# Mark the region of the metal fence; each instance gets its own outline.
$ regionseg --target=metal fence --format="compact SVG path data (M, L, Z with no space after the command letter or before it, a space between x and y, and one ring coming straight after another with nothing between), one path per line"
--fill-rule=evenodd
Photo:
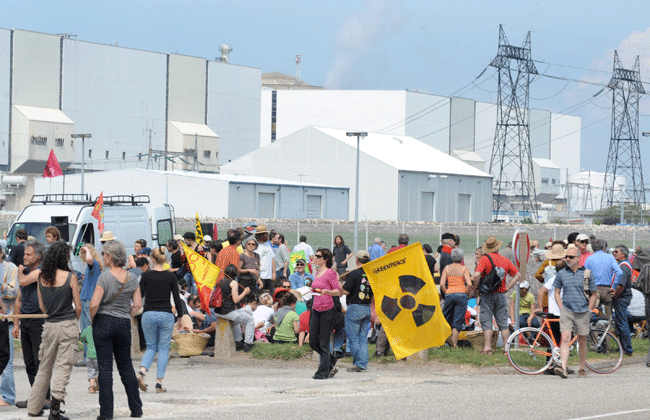
M639 246L650 248L650 226L610 226L543 224L534 225L481 223L477 224L458 224L415 222L379 222L361 221L359 224L358 249L367 249L377 237L386 242L389 248L397 243L398 236L402 233L409 234L410 243L420 242L430 244L435 250L443 233L450 232L459 236L461 241L460 246L465 253L466 258L473 259L474 251L490 236L495 236L506 244L511 241L516 229L526 229L531 239L538 240L542 248L547 241L558 239L564 239L572 232L579 232L605 239L610 247L623 243L632 250ZM332 247L336 235L342 235L349 248L354 250L354 223L350 221L296 220L213 219L205 221L217 224L219 238L225 240L227 229L242 226L247 223L253 222L266 225L269 230L273 229L284 235L290 249L298 243L300 235L305 235L309 244L315 249L319 247ZM176 232L195 231L195 219L178 219Z

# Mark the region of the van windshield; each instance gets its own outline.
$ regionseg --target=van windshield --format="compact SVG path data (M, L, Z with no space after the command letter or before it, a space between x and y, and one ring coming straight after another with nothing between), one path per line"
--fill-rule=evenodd
M52 225L49 223L15 223L8 234L7 239L7 246L10 247L17 245L15 236L15 232L20 229L26 229L28 236L32 236L44 244L46 244L45 233L45 229ZM74 233L76 228L76 224L69 224L69 236L70 238L74 237Z

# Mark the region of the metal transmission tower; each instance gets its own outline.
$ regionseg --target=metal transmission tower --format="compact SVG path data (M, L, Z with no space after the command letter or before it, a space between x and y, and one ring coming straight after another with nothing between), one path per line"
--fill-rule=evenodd
M611 207L617 204L615 200L616 176L626 177L627 185L627 196L632 204L639 207L645 205L645 193L639 142L639 100L640 94L646 94L640 79L640 70L639 55L636 59L632 70L623 68L617 52L615 50L613 74L608 86L612 91L613 100L612 107L611 137L605 175L604 186L601 207ZM620 193L620 203L625 200L626 193L623 189Z
M529 31L522 47L513 46L509 44L502 26L499 26L499 53L489 65L498 69L497 123L490 165L490 172L493 176L493 210L497 210L497 216L501 210L515 206L520 208L529 215L533 222L537 222L537 211L534 201L536 197L530 141L529 110L529 95L530 75L538 73L531 56L531 40ZM511 60L516 60L517 67L511 69Z

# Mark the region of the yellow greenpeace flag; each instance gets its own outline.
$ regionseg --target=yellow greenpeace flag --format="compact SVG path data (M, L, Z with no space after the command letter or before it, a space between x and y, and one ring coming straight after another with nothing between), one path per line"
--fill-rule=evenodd
M196 231L195 233L196 241L199 245L203 246L205 245L204 240L204 238L201 226L199 216L197 211L196 213Z
M210 298L216 282L217 277L220 271L219 267L211 263L202 256L188 247L181 241L179 241L183 248L191 271L196 283L202 307L209 315L210 313L209 304Z
M374 295L376 312L384 328L396 358L401 359L422 350L443 345L451 333L451 328L444 318L440 305L440 300L420 243L416 243L362 265L370 283Z

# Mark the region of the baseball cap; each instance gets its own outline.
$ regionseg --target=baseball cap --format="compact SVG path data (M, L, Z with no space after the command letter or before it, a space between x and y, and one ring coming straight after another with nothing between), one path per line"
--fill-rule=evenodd
M370 261L370 255L367 251L363 250L359 250L356 254L356 256L359 260L361 262L365 263Z
M524 281L519 284L520 289L523 288L529 289L530 287L530 285L528 281Z
M588 236L585 234L579 234L576 238L577 241L589 241L589 236Z

